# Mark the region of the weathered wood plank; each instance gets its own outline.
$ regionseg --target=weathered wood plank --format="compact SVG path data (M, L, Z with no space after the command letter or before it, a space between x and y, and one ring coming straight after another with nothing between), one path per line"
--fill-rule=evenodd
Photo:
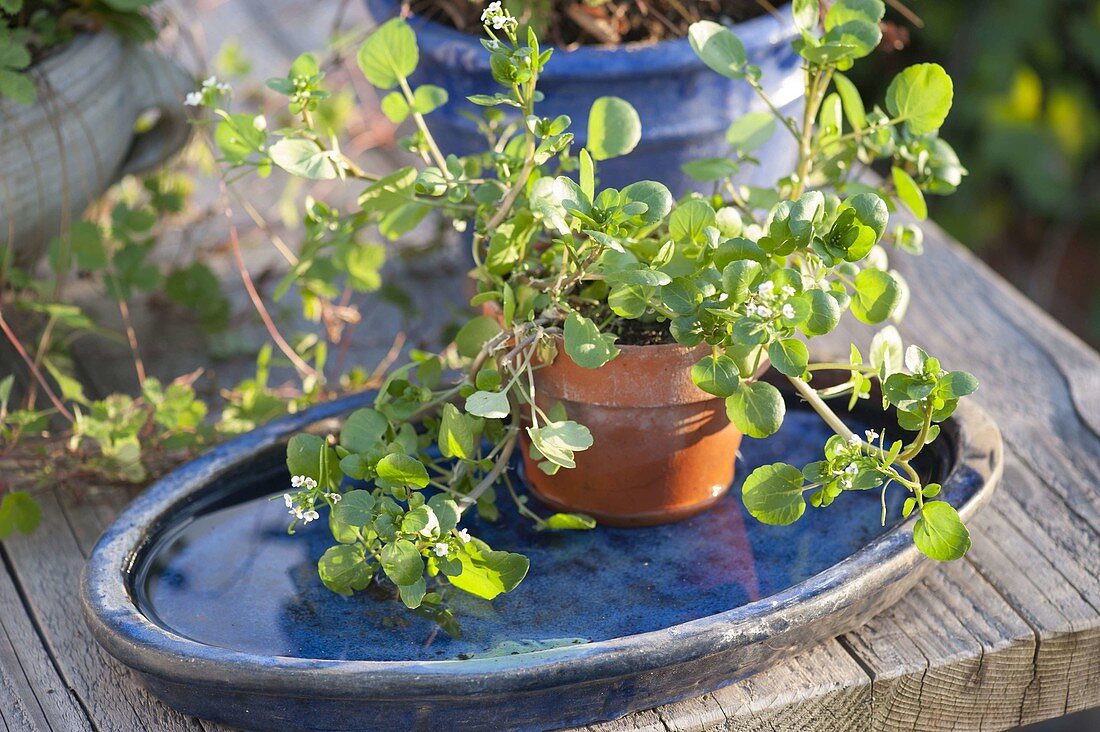
M976 543L970 558L976 568L1020 614L1035 632L1038 644L1033 662L1033 676L1019 705L1018 722L1024 724L1100 705L1100 585L1097 581L1100 552L1096 551L1097 536L1083 521L1070 513L1053 493L1043 489L1042 483L1012 455L1007 461L1003 488L1006 495L989 507L977 522L983 542ZM1018 496L1026 495L1032 507L1029 511Z
M43 510L42 524L33 535L5 544L15 579L21 588L29 608L65 681L80 698L95 728L107 730L154 729L175 732L199 729L197 721L178 714L154 699L137 684L132 674L99 649L82 620L78 587L84 560L84 554L65 517L55 489L37 494Z
M873 729L1008 728L1018 721L1014 702L1022 697L1031 679L1035 640L1031 629L965 560L938 568L916 591L860 629L843 637L843 641L872 674Z
M0 719L12 730L53 730L60 732L90 730L90 724L71 691L61 680L26 611L5 566L0 563Z

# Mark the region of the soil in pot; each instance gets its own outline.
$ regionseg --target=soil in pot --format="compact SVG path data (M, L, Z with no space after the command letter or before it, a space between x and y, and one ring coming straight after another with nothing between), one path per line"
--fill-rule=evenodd
M536 400L544 411L561 401L570 419L587 426L593 436L593 446L576 454L577 467L546 475L530 455L530 444L524 432L523 456L526 482L538 498L556 510L585 513L611 526L647 526L679 521L705 511L722 497L733 481L735 460L742 437L726 416L724 400L703 392L690 379L691 366L710 351L706 345L691 347L664 342L667 329L657 326L651 334L641 324L636 332L624 333L625 341L648 345L620 345L620 355L599 369L585 369L572 362L559 341L559 354L553 363L535 371Z
M720 20L726 23L738 23L775 10L775 6L767 0L648 0L642 3L631 0L612 0L596 3L579 0L546 0L519 2L505 0L504 4L521 22L532 24L544 39L555 46L568 48L580 45L616 45L635 42L653 42L685 37L691 23L704 19ZM404 3L415 14L471 34L482 34L481 15L489 0L408 0Z

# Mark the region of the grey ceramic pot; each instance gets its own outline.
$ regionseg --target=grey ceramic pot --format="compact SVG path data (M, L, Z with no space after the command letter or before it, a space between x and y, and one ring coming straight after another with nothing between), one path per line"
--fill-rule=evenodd
M29 266L41 257L51 238L58 235L112 184L125 175L156 166L181 148L190 133L181 98L195 83L180 67L147 49L123 41L108 32L81 36L31 68L38 91L37 101L29 106L0 98L0 245L14 246L16 262ZM136 121L148 110L157 110L160 116L152 128L139 134L134 131Z

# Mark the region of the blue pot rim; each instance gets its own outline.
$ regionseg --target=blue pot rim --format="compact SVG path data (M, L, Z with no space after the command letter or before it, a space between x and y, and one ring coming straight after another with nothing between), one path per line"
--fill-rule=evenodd
M510 693L617 678L715 656L822 620L857 597L900 582L912 584L934 564L912 545L913 515L834 566L785 590L731 610L659 630L590 643L496 658L422 661L351 661L265 656L212 646L186 638L156 623L139 610L129 590L129 573L172 514L194 503L207 484L309 426L373 403L373 391L345 397L275 421L217 447L159 480L125 509L99 540L80 580L84 618L100 645L126 665L156 680L189 686L246 690L268 695L333 697L364 694L373 699L402 699L419 694L434 699ZM990 417L979 406L966 402L944 426L954 450L943 486L945 500L977 486L958 509L965 521L987 502L1003 470L1002 436Z
M689 39L681 38L653 43L635 42L614 46L583 45L575 49L564 51L558 48L543 75L545 79L555 80L623 77L643 73L647 75L672 74L707 68L691 48ZM433 57L446 60L447 64L470 73L490 73L489 57L481 43L479 37L421 17L414 16L409 19L416 31L421 52ZM789 2L778 9L781 17L766 13L731 27L743 43L750 58L769 47L792 40L797 34ZM396 0L365 0L370 12L379 21L393 17L401 4Z

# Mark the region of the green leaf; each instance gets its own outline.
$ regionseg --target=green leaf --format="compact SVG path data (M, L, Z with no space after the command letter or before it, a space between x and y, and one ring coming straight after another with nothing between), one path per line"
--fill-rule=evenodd
M425 466L416 458L400 453L392 453L382 458L377 464L376 468L379 478L394 484L423 488L428 485L429 477Z
M869 351L869 363L877 369L884 380L894 373L901 371L903 367L904 347L901 337L894 325L889 325L877 332L872 339Z
M290 440L287 447L287 466L292 476L305 476L320 481L320 463L322 452L326 447L325 440L319 436L307 433L302 433L293 436Z
M723 398L731 396L738 390L740 383L740 377L737 365L732 358L724 354L705 356L692 366L691 373L692 381L702 390L710 394Z
M215 143L221 153L230 163L237 164L246 160L252 153L259 152L268 137L265 129L257 129L254 116L246 114L234 114L219 121L215 129L214 136Z
M318 572L323 583L328 589L341 595L350 596L354 591L366 589L373 575L373 569L366 561L361 549L355 545L339 544L328 549L318 562Z
M681 165L681 170L695 181L702 182L711 182L728 177L736 173L739 168L738 163L725 157L711 157L692 160Z
M340 435L340 444L353 453L364 453L375 447L384 440L389 428L389 423L386 417L376 410L368 408L364 408L355 411L346 420Z
M427 505L432 509L436 516L439 524L439 529L441 534L445 534L449 532L457 526L460 516L459 510L456 502L445 494L440 493L433 496L428 500Z
M541 528L552 530L586 530L595 528L596 524L596 520L584 514L572 513L555 513L546 519Z
M699 288L688 278L674 278L670 283L662 288L660 294L662 304L676 315L688 315L694 313L702 298L702 294Z
M729 78L739 79L744 77L744 68L747 62L747 54L741 41L728 29L716 22L705 20L693 23L689 29L689 41L694 51L709 68Z
M465 407L467 413L482 417L499 419L507 417L511 411L508 398L505 393L489 391L477 391L466 398Z
M333 516L336 521L342 524L359 529L370 524L373 520L373 511L376 504L376 500L369 490L353 490L343 494L340 500L333 509Z
M763 438L774 434L782 424L785 414L785 405L782 396L776 387L765 382L743 382L735 393L726 399L727 414L736 427L748 437Z
M361 45L358 51L357 58L360 69L369 82L382 89L390 89L398 85L399 81L408 77L414 72L419 60L419 53L415 35L408 23L400 18L393 18L376 29Z
M606 96L599 98L593 103L589 113L587 142L586 147L596 161L604 160L625 155L632 151L641 139L641 123L637 112L629 102L617 97Z
M37 96L36 88L33 82L26 74L6 68L0 68L0 97L7 97L20 104L27 105L33 104Z
M672 212L669 222L669 233L673 240L679 243L686 243L700 241L703 236L703 232L706 227L714 226L716 222L716 215L714 209L705 201L693 198L678 204Z
M428 114L447 103L448 99L448 94L446 90L440 87L428 84L417 87L413 95L414 99L413 110L422 115Z
M813 31L817 28L820 21L819 6L820 8L819 0L794 0L792 4L793 19L797 28L802 31L807 32Z
M633 285L628 284L614 286L608 296L607 301L609 307L618 316L628 319L635 319L643 315L648 307L650 297L654 291L653 287L642 285Z
M304 138L283 138L271 146L269 150L272 161L281 168L294 175L313 180L324 180L337 178L338 170L329 152L319 149L316 143Z
M774 525L789 525L802 516L807 505L802 495L803 473L793 466L783 463L760 466L746 478L742 491L742 499L750 514L763 523Z
M932 63L921 63L906 68L893 79L886 92L886 108L893 117L904 119L909 131L915 135L923 135L940 129L952 106L953 86L951 78L940 65Z
M423 577L424 563L420 553L410 541L404 539L400 539L394 542L383 546L380 553L382 567L389 579L399 586L410 585Z
M482 541L475 538L463 545L463 551L457 554L463 570L458 576L449 577L451 584L458 588L482 598L490 600L502 593L511 591L523 580L529 568L529 560L522 555L501 551L495 551Z
M856 318L865 323L874 324L886 320L894 310L901 298L901 289L892 275L879 269L868 268L860 271L854 281L856 288L851 300L851 309Z
M575 467L574 453L589 448L593 443L593 438L588 428L570 420L549 423L540 428L528 427L527 432L534 446L545 459L556 465L570 469Z
M0 380L0 414L6 414L8 410L9 402L14 385L14 374L10 374Z
M971 545L970 535L954 507L943 501L932 501L924 503L913 531L914 541L919 550L931 558L940 561L948 561L958 559L965 555Z
M647 211L635 217L647 226L654 224L664 219L671 211L674 201L673 197L668 188L660 182L644 180L630 184L620 191L621 196L629 201L640 202L647 204Z
M867 124L865 107L857 88L847 77L839 73L835 73L833 77L834 84L841 99L843 111L848 122L854 130L862 130Z
M842 315L842 310L834 297L820 289L815 288L808 291L805 295L809 298L810 308L810 314L801 326L802 331L808 335L813 336L823 335L832 331L838 324Z
M973 393L978 389L978 381L976 377L966 371L951 371L939 378L937 391L948 399L958 399Z
M401 585L398 587L400 599L408 608L413 609L418 608L421 604L427 592L426 583L424 578L420 577L417 581L407 585Z
M579 366L592 369L601 367L618 355L619 349L614 346L614 336L610 334L601 334L593 321L573 311L566 320L563 335L567 355Z
M395 124L399 124L407 118L411 110L402 91L392 91L383 97L380 104L381 110L388 119Z
M497 320L489 316L483 315L474 318L461 328L455 336L455 343L458 353L465 358L475 358L486 343L501 333L501 327Z
M476 445L476 433L468 417L460 412L453 404L447 403L443 406L438 442L442 455L449 458L470 459L474 456Z
M19 490L6 493L0 501L0 540L11 538L16 530L25 535L32 533L37 527L41 520L41 509L28 492Z
M889 217L889 212L885 203L877 194L869 193L859 193L847 199L844 204L855 212L857 220L863 225L872 229L875 235L874 243L878 242L885 232Z
M772 137L776 129L776 122L774 116L769 112L754 112L745 114L740 117L730 125L726 132L726 140L739 154L746 155L758 149Z
M88 401L84 393L83 386L79 380L64 372L55 364L51 358L44 358L43 364L60 389L62 398L67 401L72 401L81 404L87 404Z
M793 377L799 377L804 374L808 361L808 349L804 342L794 338L786 338L773 341L768 348L768 354L773 366L782 374Z
M897 197L914 215L919 221L927 218L927 206L922 192L914 180L901 168L893 166L891 171Z

